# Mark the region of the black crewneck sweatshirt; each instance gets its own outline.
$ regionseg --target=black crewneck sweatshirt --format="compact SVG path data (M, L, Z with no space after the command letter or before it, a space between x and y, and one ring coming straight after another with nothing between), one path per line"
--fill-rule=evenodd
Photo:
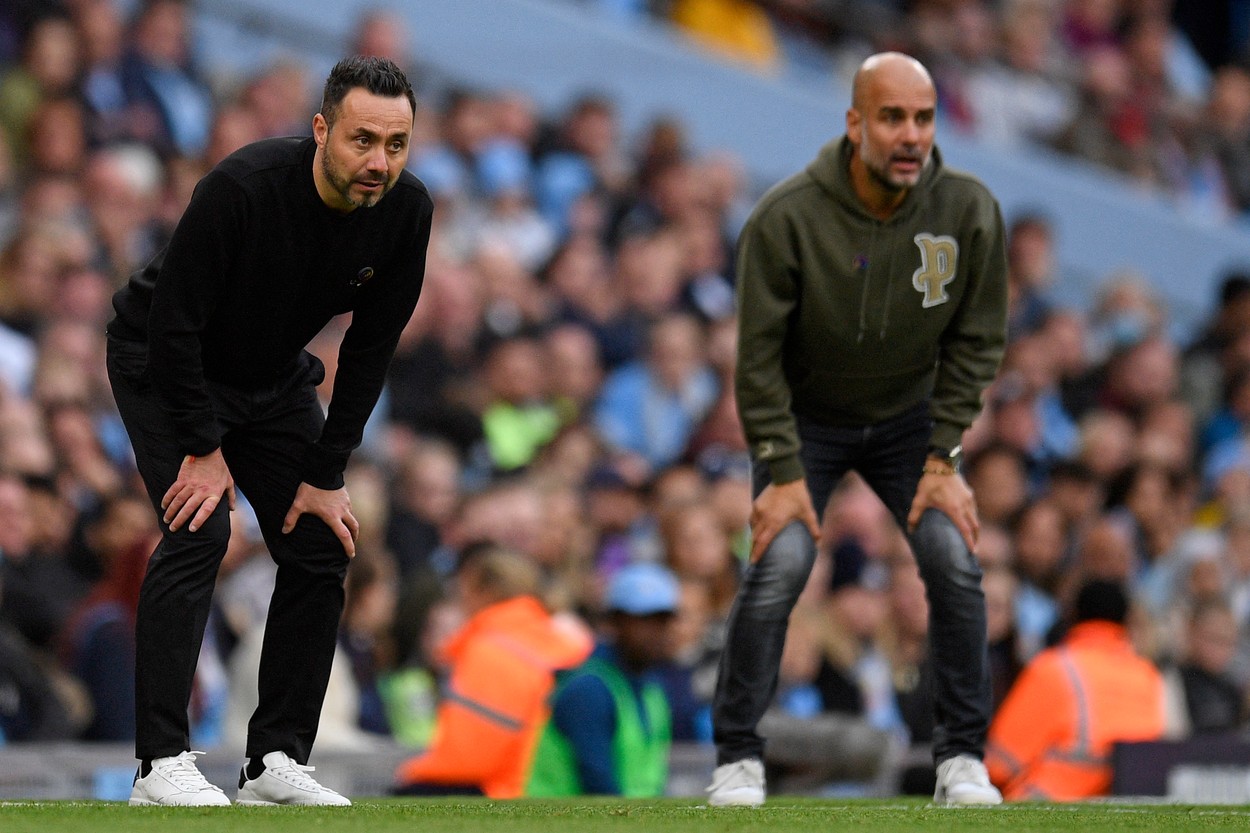
M434 205L424 185L407 170L377 205L343 214L330 210L318 196L313 178L314 142L311 138L281 138L252 143L229 156L201 180L167 247L113 296L116 316L107 328L114 338L147 343L150 381L180 429L184 454L204 455L220 447L222 431L213 411L206 381L252 392L272 387L299 370L307 343L337 314L352 312L352 321L341 344L335 384L322 438L308 450L301 469L304 482L322 489L340 488L349 454L361 443L364 425L377 402L394 348L419 299Z

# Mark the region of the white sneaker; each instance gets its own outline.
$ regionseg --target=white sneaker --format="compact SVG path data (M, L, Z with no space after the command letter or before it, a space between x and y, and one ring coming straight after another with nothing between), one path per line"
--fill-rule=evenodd
M960 755L944 761L938 765L934 801L942 806L996 805L1002 803L1002 795L990 782L987 771L982 761L970 755Z
M765 777L761 760L750 758L718 766L714 771L711 785L707 788L709 806L716 807L737 806L758 807L765 802Z
M262 756L265 769L256 779L247 779L245 768L235 803L244 806L298 805L311 806L351 806L350 800L334 791L321 785L309 775L316 768L295 763L285 752L275 751Z
M130 806L152 805L175 806L229 806L230 802L221 789L206 780L195 764L196 757L205 753L196 751L186 751L177 756L152 759L150 773L145 777L136 776L129 801Z

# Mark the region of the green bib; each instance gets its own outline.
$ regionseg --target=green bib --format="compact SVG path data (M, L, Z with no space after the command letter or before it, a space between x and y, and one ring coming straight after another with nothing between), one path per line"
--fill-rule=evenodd
M658 797L664 794L667 779L668 755L671 744L671 720L669 707L662 689L655 683L645 683L640 694L647 721L645 727L631 686L619 669L602 660L593 657L561 680L560 689L579 676L592 674L603 682L613 697L616 714L616 730L613 740L613 761L622 795L628 797ZM549 718L537 747L526 791L528 797L558 797L584 794L570 742Z

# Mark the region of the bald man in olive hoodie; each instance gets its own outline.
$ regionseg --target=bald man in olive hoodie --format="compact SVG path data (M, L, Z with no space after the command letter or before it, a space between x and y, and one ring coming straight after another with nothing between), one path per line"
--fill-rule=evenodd
M753 458L752 558L731 617L712 716L719 761L708 796L712 806L758 805L764 801L763 742L755 728L773 698L789 615L814 563L821 511L840 478L853 468L874 488L908 536L926 584L930 606L930 643L936 673L934 755L937 771L936 801L943 804L998 804L1002 797L990 784L981 760L990 711L984 599L974 549L979 529L973 494L958 472L960 438L980 410L980 396L996 374L1006 339L1007 288L1003 222L995 199L976 178L944 167L934 142L936 95L930 75L918 61L896 52L868 57L855 76L845 136L827 145L807 168L771 189L758 204L740 236L738 252L739 346L736 387L739 410Z

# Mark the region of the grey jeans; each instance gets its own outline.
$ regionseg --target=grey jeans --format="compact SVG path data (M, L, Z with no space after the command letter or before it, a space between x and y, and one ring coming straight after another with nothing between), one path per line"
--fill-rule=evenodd
M933 753L936 763L964 753L981 758L991 709L987 656L985 607L980 568L952 521L940 511L927 510L909 540L926 587L930 608L930 646L935 674ZM756 729L774 696L789 616L811 570L816 554L814 541L802 524L794 521L779 533L759 561L747 568L732 611L713 706L714 737L719 765L763 755L764 741ZM847 471L855 469L881 498L903 530L927 451L932 425L927 403L881 423L859 428L827 427L799 418L801 456L814 506L822 512L835 486ZM766 466L754 465L753 488L756 496L770 483Z

